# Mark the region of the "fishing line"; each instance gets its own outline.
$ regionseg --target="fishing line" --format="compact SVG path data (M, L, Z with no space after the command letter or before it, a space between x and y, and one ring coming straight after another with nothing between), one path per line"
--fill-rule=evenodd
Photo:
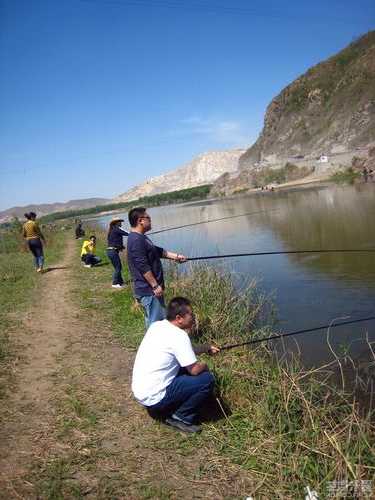
M370 253L375 252L374 248L369 249L337 249L315 250L305 250L283 251L277 251L259 252L247 253L229 254L217 255L194 257L188 258L187 261L194 261L214 259L231 258L250 256L265 256L272 255L295 254L320 253Z
M226 220L241 217L254 215L262 213L266 213L274 211L278 211L281 209L272 209L268 210L264 210L255 212L241 214L214 219L210 219L205 221L196 222L174 227L166 228L148 233L150 235L157 234L165 232L179 229L208 223Z
M334 328L345 325L358 323L373 320L375 320L375 316L369 316L369 317L332 324L325 325L313 328L300 330L283 334L278 334L270 336L266 338L257 339L240 343L221 346L219 350L226 350L242 346L265 342L272 340L276 340L290 336L293 336L305 333L308 333L321 330L323 329Z

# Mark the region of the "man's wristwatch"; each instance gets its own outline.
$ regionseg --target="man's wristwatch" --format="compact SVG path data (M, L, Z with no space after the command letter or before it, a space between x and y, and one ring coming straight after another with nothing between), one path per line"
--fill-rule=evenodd
M156 290L159 286L159 284L158 284L154 286L153 285L152 290Z

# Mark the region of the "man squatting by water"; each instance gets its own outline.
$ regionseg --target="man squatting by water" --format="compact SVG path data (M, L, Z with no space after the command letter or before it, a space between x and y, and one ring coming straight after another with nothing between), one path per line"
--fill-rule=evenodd
M184 255L171 252L155 245L145 234L147 232L151 230L151 218L144 207L137 207L130 210L128 215L131 231L128 237L127 254L128 264L129 270L133 280L134 288L134 294L137 300L144 308L146 329L155 321L163 320L166 316L164 297L164 283L163 270L161 262L161 258L171 259L180 263L188 260Z
M182 297L176 297L169 302L166 314L166 319L153 322L147 331L138 349L133 369L132 390L136 400L146 408L152 417L162 419L167 424L181 431L189 433L199 432L202 428L196 424L199 411L212 393L214 385L214 377L209 371L206 363L198 362L195 354L203 353L216 354L220 348L210 345L204 345L193 348L188 333L192 329L194 322L194 317L190 301Z

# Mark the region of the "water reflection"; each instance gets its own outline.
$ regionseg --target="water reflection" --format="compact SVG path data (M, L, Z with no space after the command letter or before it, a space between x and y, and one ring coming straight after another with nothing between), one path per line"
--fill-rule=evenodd
M264 193L240 198L209 201L150 209L154 230L250 212L262 212L248 216L189 227L151 236L155 243L191 256L267 251L330 248L375 248L375 227L372 221L375 214L375 184L363 184L343 187L332 185L280 192ZM330 323L333 319L348 316L352 319L375 315L375 254L340 254L289 255L246 257L220 261L210 261L210 265L219 266L231 271L239 288L246 285L251 279L256 278L262 290L273 295L278 312L279 326L282 331L291 331ZM327 346L325 331L286 339L280 348L300 352L305 365L315 365L332 360L332 355ZM354 358L366 350L365 335L369 331L370 340L375 340L373 321L363 324L343 327L334 331L331 339L333 348L339 350L345 347ZM107 224L111 216L100 219L100 223Z

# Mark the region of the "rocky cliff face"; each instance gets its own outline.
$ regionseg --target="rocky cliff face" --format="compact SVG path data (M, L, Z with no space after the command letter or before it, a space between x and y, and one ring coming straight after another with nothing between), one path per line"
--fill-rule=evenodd
M231 191L247 187L251 170L267 167L275 168L282 167L289 162L305 167L309 167L319 173L332 171L342 166L350 166L354 156L365 157L375 142L375 30L365 35L331 58L313 67L289 85L270 102L265 115L264 127L257 141L239 159L239 176L228 178L231 184ZM327 155L328 163L317 163L317 158L321 155ZM221 184L225 183L225 179L220 179Z
M274 162L293 156L317 156L323 153L327 155L351 151L358 147L366 146L375 140L375 30L365 35L331 58L313 67L283 90L269 105L266 112L263 131L257 141L240 159L240 167L247 167L258 161L267 160Z
M189 188L212 183L225 172L234 172L238 167L238 161L241 155L245 154L245 150L239 150L208 152L200 155L189 163L182 166L175 170L159 176L150 179L143 183L120 195L113 200L117 202L124 201L131 201L146 196Z

